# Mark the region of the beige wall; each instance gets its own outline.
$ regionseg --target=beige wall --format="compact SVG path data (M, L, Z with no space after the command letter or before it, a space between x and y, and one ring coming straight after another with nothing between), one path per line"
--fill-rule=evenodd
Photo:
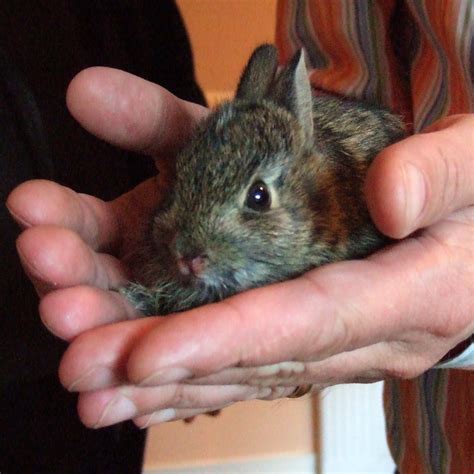
M214 103L214 98L233 93L243 68L251 53L256 46L265 42L274 43L274 37L276 14L276 0L177 0L192 42L198 82Z
M212 464L222 464L289 456L299 456L313 453L317 447L315 435L317 424L310 398L298 400L284 400L272 402L244 402L225 409L217 418L200 416L193 423L175 422L154 427L150 429L147 445L145 469L150 470L177 468L187 468Z
M145 470L156 470L174 467L185 467L266 458L275 456L294 455L313 453L317 442L315 435L317 423L314 407L310 398L299 400L285 400L273 402L246 402L227 408L218 418L200 417L189 426L180 421L150 428L146 456ZM177 0L192 41L198 81L211 101L233 94L242 69L254 48L264 42L274 42L276 0Z

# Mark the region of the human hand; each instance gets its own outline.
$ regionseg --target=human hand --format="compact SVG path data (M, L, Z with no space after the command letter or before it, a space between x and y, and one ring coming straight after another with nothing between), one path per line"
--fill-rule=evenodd
M410 138L386 150L376 161L368 178L367 193L372 214L380 228L392 237L402 237L417 229L426 228L421 232L363 261L342 262L315 270L296 280L241 294L223 302L166 318L150 318L96 327L107 322L126 319L125 303L103 285L99 291L90 286L78 288L74 282L59 283L45 272L41 255L46 253L43 246L23 255L25 265L33 261L44 282L69 287L47 294L41 305L43 320L60 336L71 339L89 328L98 327L77 337L63 359L59 375L66 387L82 392L78 406L83 421L90 426L102 426L132 417L142 426L172 418L182 418L221 407L240 399L288 397L298 385L311 384L320 387L351 381L373 381L390 376L413 377L435 364L448 350L473 332L473 232L473 193L469 182L474 173L472 161L472 116L451 117L439 124L438 131ZM408 173L410 166L418 166L424 173L425 195ZM43 240L50 253L48 260L63 248L50 235ZM85 227L107 229L97 212ZM11 207L21 219L29 199ZM117 248L111 231L102 231L109 237L107 248ZM418 199L425 203L419 216L413 211ZM106 263L96 259L95 274L100 274ZM26 233L19 242L19 251L28 242ZM69 208L69 220L77 212L77 208ZM457 180L449 180L453 170L457 170ZM77 230L67 222L58 224ZM36 224L49 222L40 218ZM80 235L88 235L84 228Z
M162 88L124 72L107 68L91 68L77 75L68 89L67 100L70 111L84 127L117 146L151 155L157 162L160 172L158 177L147 181L115 200L107 203L88 195L80 194L50 181L36 180L21 184L9 197L7 205L12 215L22 227L28 229L18 240L18 250L25 269L42 297L53 289L81 286L77 291L64 292L81 298L82 292L98 294L97 288L105 290L118 288L128 280L127 258L134 251L152 212L168 190L170 169L169 164L198 121L208 113L204 107L180 100ZM61 326L58 336L68 339L76 334ZM126 312L122 317L133 317L137 313L128 306L121 305ZM108 321L91 314L92 327ZM107 296L116 302L122 299L109 292ZM81 332L87 328L86 320L81 319ZM90 157L91 162L100 158ZM50 328L55 332L54 323Z

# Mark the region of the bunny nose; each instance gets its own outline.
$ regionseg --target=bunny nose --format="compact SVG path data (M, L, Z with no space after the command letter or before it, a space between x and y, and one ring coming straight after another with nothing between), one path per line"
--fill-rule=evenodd
M179 270L182 275L187 276L192 275L198 277L203 273L208 264L208 256L204 254L193 257L179 257L177 260L177 265Z

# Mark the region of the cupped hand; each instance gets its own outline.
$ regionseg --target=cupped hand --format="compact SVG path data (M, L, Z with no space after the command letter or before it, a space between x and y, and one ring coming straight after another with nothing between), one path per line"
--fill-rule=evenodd
M136 316L136 311L114 292L110 291L122 286L129 277L127 260L135 249L150 215L168 189L170 169L168 165L197 122L208 113L206 108L180 100L161 87L119 70L104 68L91 68L80 73L69 86L67 97L68 106L73 116L88 130L118 146L150 155L156 160L160 172L157 177L146 181L114 201L105 202L92 196L80 194L50 181L38 180L26 182L13 191L6 202L11 214L25 230L17 241L18 253L25 269L41 296L48 295L41 303L41 311L46 325L56 334L65 339L70 339L86 329L109 322ZM90 156L91 165L100 157Z
M290 396L298 386L312 384L315 389L346 382L368 382L391 377L413 378L434 365L453 347L474 332L474 191L471 183L474 176L473 116L466 115L447 118L422 134L416 135L386 149L375 161L367 179L367 194L370 211L380 229L394 238L406 238L364 260L343 262L316 269L297 279L240 294L219 303L172 316L131 320L137 313L113 290L127 279L125 258L145 217L158 199L160 187L148 182L112 203L105 203L46 182L27 183L13 193L7 204L18 221L29 227L18 240L18 248L25 267L42 294L41 315L46 325L56 334L72 342L61 363L60 378L68 389L80 392L79 415L87 426L105 426L131 417L140 426L187 417L221 408L237 401L255 398L268 399ZM143 150L155 156L173 152L204 111L176 99L158 87L114 70L91 70L78 77L69 90L69 105L74 116L91 132L118 145ZM173 123L179 124L180 134L173 137ZM142 98L145 111L139 106L129 106ZM162 104L166 106L146 108L146 103Z

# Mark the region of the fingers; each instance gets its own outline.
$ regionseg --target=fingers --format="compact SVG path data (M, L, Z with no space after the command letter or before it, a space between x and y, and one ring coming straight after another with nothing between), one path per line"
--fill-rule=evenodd
M107 426L118 422L148 414L154 414L154 423L167 421L184 417L178 413L184 410L210 411L239 401L256 399L268 395L269 390L242 385L204 386L182 385L167 385L162 387L146 388L131 386L125 386L81 394L78 408L81 419L87 426L98 427ZM168 417L156 413L167 409Z
M49 330L58 337L70 341L83 332L96 327L125 320L137 318L143 316L131 306L119 293L88 286L79 286L57 290L48 294L40 302L39 310L42 321Z
M245 384L253 386L268 387L274 387L278 386L289 387L294 387L298 385L308 383L308 370L309 364L295 361L288 361L276 364L254 367L232 367L207 376L192 379L187 382L197 385L205 384L203 385Z
M91 331L80 334L67 349L61 361L59 369L59 378L64 387L71 391L87 391L100 389L118 385L127 380L126 369L126 361L133 346L145 333L163 322L163 318L151 317L104 326Z
M147 387L125 386L80 394L79 411L82 420L87 426L98 427L107 426L133 417L138 426L145 427L158 423L190 417L232 404L238 401L257 399L271 400L291 396L297 386L311 385L313 391L343 383L370 383L390 377L411 378L417 376L435 363L437 358L428 358L423 350L407 352L401 343L382 343L339 354L322 361L305 363L289 362L267 366L245 368L241 367L231 368L210 376L191 380L183 384L173 384L156 387Z
M79 285L90 285L107 289L122 286L127 280L127 272L119 260L107 254L93 252L93 250L114 252L119 255L127 255L136 248L149 214L159 201L162 191L158 186L156 180L151 179L144 182L128 193L109 203L104 202L91 196L78 194L67 188L52 182L40 180L26 182L13 191L9 197L7 204L13 216L27 229L18 239L17 246L23 265L41 296L54 288L61 288Z
M219 412L229 405L221 405L223 406L208 407L204 409L169 409L159 410L151 414L139 417L133 420L138 427L144 429L157 424L170 421L183 420L186 422L187 420L192 421L196 416L204 414L214 416L214 413Z
M17 241L17 250L25 270L35 283L40 292L45 293L52 288L68 287L78 285L89 285L104 289L117 288L124 285L127 280L126 272L118 260L106 254L95 253L84 243L76 233L64 228L51 226L36 226L28 229L21 234Z
M67 94L67 102L70 112L83 127L95 135L115 145L155 156L174 155L188 137L197 122L207 114L207 109L196 104L180 100L165 89L157 85L120 70L101 67L95 67L84 70L75 77L69 86Z
M416 350L407 350L407 345L400 342L383 342L351 351L340 353L323 360L315 362L285 362L268 366L252 367L232 367L211 375L191 380L187 382L196 385L216 386L243 384L262 387L293 387L311 384L314 388L319 390L328 386L349 383L370 383L393 377L406 379L416 377L435 365L445 353L449 345L440 343L436 346L437 351L426 351L421 338L416 345Z
M294 393L295 387L311 385L313 391L343 383L370 383L390 377L412 378L417 376L435 363L438 359L428 357L420 347L418 351L407 351L402 344L385 342L339 354L321 361L308 363L288 362L267 366L245 368L241 367L231 368L210 376L191 380L185 383L150 387L125 386L80 394L79 411L82 420L87 426L98 427L107 426L133 417L138 426L145 427L158 423L190 417L232 404L238 401L257 399L272 400L290 396Z
M22 227L29 227L37 225L53 225L67 228L75 232L94 249L107 250L117 238L118 230L116 219L106 203L94 197L76 193L70 189L53 182L44 180L32 180L24 183L17 187L9 196L6 204L11 214Z
M385 149L375 160L367 176L366 192L371 215L381 231L394 238L402 238L416 230L428 226L456 210L474 204L474 188L472 181L474 174L474 115L461 115L449 117L437 123L425 132L408 138Z

